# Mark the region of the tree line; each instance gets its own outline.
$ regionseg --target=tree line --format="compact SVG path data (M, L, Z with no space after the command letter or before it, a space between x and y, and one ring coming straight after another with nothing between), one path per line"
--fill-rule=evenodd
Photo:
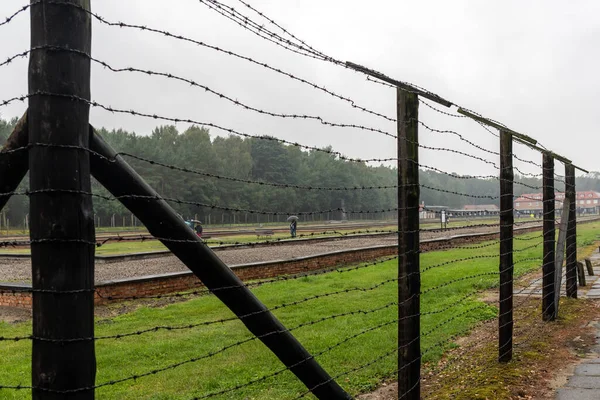
M397 171L395 167L382 165L377 166L343 160L333 154L321 151L304 151L297 147L283 144L272 138L211 137L208 129L194 125L181 132L174 126L157 126L148 136L121 130L98 129L98 133L117 151L175 167L170 168L146 162L123 154L124 159L162 196L183 201L170 203L184 218L197 217L204 221L219 222L224 221L257 222L257 216L240 210L255 210L271 214L258 216L260 222L285 220L286 215L274 216L275 212L294 214L340 209L364 212L346 216L373 219L392 217L394 213L369 213L365 212L397 208ZM499 204L499 181L495 179L466 179L431 170L420 170L421 200L427 205L460 208L467 204ZM120 226L123 216L129 221L130 213L118 202L95 197L93 201L96 214L106 226L114 214ZM13 226L21 225L28 211L28 199L18 195L10 201L5 211ZM515 194L540 192L541 178L516 175ZM600 173L593 173L577 179L578 190L600 190ZM17 121L15 117L10 120L0 119L0 143L4 143ZM319 220L342 218L339 212L324 212L307 218ZM94 180L91 186L95 194L110 195ZM309 188L349 188L345 190L305 189ZM27 177L19 190L26 190L29 182ZM353 189L365 187L389 187L384 189ZM181 172L180 168L200 173ZM234 180L253 181L248 183ZM210 207L223 207L229 210Z

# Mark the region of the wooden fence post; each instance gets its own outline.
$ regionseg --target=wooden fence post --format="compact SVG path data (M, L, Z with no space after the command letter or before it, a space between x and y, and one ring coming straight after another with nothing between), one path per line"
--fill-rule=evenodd
M550 153L544 153L543 156L543 268L542 309L542 319L545 321L551 321L556 319L556 311L554 306L555 290L555 238L556 234L555 223L555 204L554 181L554 159Z
M559 313L560 298L562 282L562 269L565 253L565 247L567 232L567 224L570 207L570 198L565 197L563 204L559 229L558 240L556 244L555 263L555 296L554 300L555 316L557 317Z
M505 131L500 131L500 255L500 263L499 267L500 277L499 302L499 362L509 362L512 358L513 318L513 227L514 222L513 199L513 182L514 178L512 146L512 133Z
M74 400L93 399L96 369L94 331L94 227L91 188L89 152L71 146L87 149L89 144L89 103L74 98L90 100L91 17L89 0L69 0L62 4L53 2L33 2L30 9L31 21L31 49L29 68L29 108L28 115L30 154L29 159L30 181L30 221L33 303L32 376L32 399L37 400L55 400L68 398ZM73 49L73 52L54 50L49 46ZM78 390L67 395L64 391ZM66 146L59 149L51 145ZM49 146L38 146L39 142Z
M592 262L591 264L591 260L586 258L585 261L586 266L588 273L589 276L594 276L594 272Z
M586 282L584 265L583 263L578 261L576 264L577 266L577 273L579 284L579 286L583 286L584 287L586 286Z
M575 167L571 164L567 164L565 167L565 196L570 198L570 204L568 221L567 226L566 249L566 296L572 298L577 298L577 255L576 232L576 210L577 206L575 182Z
M420 308L420 271L419 244L419 198L420 194L418 160L418 111L419 103L417 95L397 88L398 155L398 206L399 210L398 227L399 234L398 241L399 260L398 265L398 344L399 348L398 357L398 397L408 400L416 400L420 399Z

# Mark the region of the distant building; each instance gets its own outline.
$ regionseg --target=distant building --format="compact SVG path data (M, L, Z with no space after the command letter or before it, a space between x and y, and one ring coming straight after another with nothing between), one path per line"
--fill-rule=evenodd
M499 214L499 209L497 205L493 204L483 204L481 205L466 205L459 209L454 209L448 211L452 217L487 217L494 216Z
M422 202L419 208L419 213L420 219L429 219L440 218L440 214L442 210L447 210L450 208L446 206L425 206L425 202Z
M521 214L534 214L536 215L543 212L543 197L541 193L537 193L533 194L524 194L516 199L514 203L514 207L515 211ZM600 193L593 191L576 192L576 207L578 213L592 214L596 214L600 212ZM558 191L555 195L555 206L558 213L562 208L565 194Z
M500 210L497 205L492 204L484 205L467 205L460 209L452 209L447 206L426 206L422 203L419 209L421 219L439 219L442 211L444 211L448 217L487 217L499 215Z

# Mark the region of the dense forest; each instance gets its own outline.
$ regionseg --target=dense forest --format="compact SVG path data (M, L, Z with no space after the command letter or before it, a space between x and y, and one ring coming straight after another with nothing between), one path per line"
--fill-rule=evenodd
M306 151L271 140L236 137L211 137L209 130L195 125L180 133L175 126L159 126L147 136L121 130L99 130L100 135L118 151L139 157L197 172L191 173L150 163L125 154L123 156L161 196L205 205L171 203L174 208L185 218L197 216L205 221L210 214L213 222L232 221L235 213L237 222L254 221L256 217L243 212L212 209L211 205L233 209L248 209L275 212L298 213L343 208L348 211L368 211L396 208L396 192L395 188L352 190L309 190L305 187L343 187L347 188L381 186L393 186L397 184L397 169L385 166L375 166L341 160L334 155L318 151ZM422 170L420 178L422 187L421 200L427 205L444 205L459 209L466 204L498 204L497 199L489 199L499 195L498 179L458 179L439 172ZM95 213L107 225L114 214L119 226L123 218L131 215L116 201L94 198ZM28 211L26 196L12 198L5 211L13 226L21 226ZM515 195L539 191L531 188L542 185L539 178L517 176L517 181L524 184L515 184ZM595 173L577 179L577 190L600 190L600 174ZM10 120L0 120L0 143L4 142L16 122L17 118ZM93 191L98 194L109 195L97 182L93 182ZM471 197L428 189L427 187L484 197ZM339 218L339 214L331 213L322 217ZM27 190L26 178L20 190ZM263 216L260 221L267 221L269 217ZM234 180L254 181L249 183ZM209 175L231 178L225 179Z

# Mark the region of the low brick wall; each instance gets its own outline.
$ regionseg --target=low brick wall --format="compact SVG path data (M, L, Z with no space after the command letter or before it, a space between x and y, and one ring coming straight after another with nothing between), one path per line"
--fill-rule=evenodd
M376 247L347 250L310 256L289 260L277 260L268 262L234 265L229 267L244 281L271 278L273 277L319 270L337 266L342 266L365 261L369 261L379 258L396 254L398 246L378 246ZM142 277L138 278L103 282L96 285L96 303L100 304L108 301L126 298L159 295L188 290L202 286L200 280L190 271L181 272Z
M398 247L393 245L340 251L287 260L279 260L261 263L233 265L229 267L244 281L269 278L278 276L319 270L336 266L342 266L375 259L396 254ZM180 272L96 283L95 304L101 304L111 301L127 298L153 296L189 290L203 286L199 279L189 271ZM0 306L27 308L31 307L30 285L0 285Z
M380 258L397 254L397 245L386 245L366 248L353 249L321 254L289 260L279 260L258 263L235 265L229 267L244 281L269 278L279 276L314 271L334 267L347 265L359 262L367 262ZM125 298L153 296L191 290L202 287L200 280L189 271L180 272L134 278L96 283L95 304L101 304L111 301ZM421 242L421 252L433 251L451 245L456 246L497 239L500 233L489 233L487 234L473 234L453 236L440 239L429 240ZM20 284L0 284L0 306L31 308L31 286ZM523 234L540 230L540 226L527 228L515 229L516 233Z
M31 289L31 285L21 284L0 284L0 306L4 306L22 308L31 308L32 304Z

